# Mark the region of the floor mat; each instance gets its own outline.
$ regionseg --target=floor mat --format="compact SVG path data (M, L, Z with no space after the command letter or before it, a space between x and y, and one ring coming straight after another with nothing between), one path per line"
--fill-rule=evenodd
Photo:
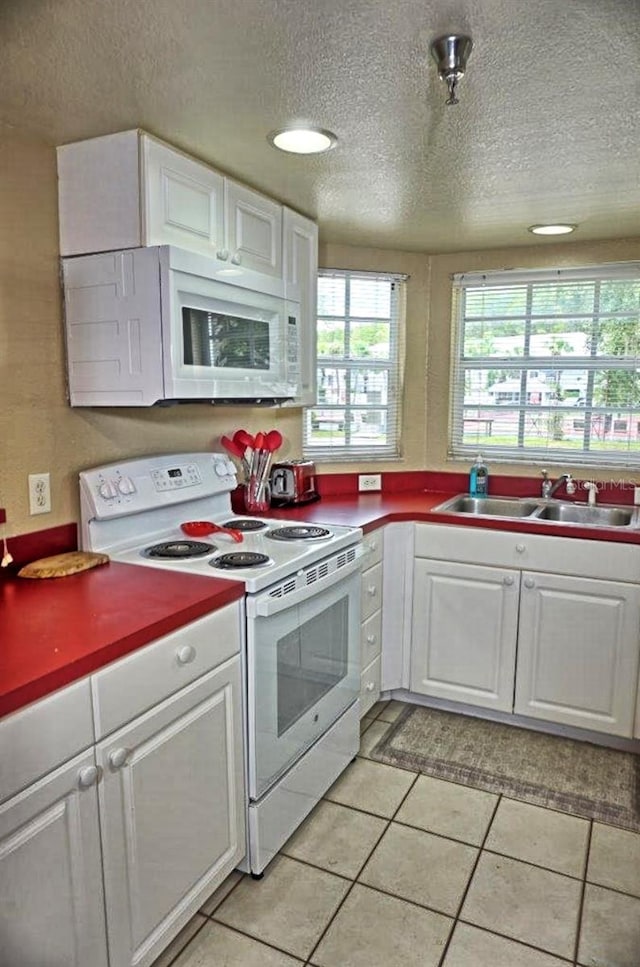
M419 706L408 706L369 755L377 761L412 769L429 775L640 832L640 756L627 752L608 749L589 743L541 733L518 727Z

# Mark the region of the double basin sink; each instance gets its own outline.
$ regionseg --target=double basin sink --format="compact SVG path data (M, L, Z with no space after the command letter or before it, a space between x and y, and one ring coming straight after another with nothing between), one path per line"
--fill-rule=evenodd
M520 519L561 524L573 524L589 527L640 527L638 507L604 505L590 506L586 504L550 499L541 499L498 497L474 497L467 495L458 495L433 508L434 512L443 512L455 514Z

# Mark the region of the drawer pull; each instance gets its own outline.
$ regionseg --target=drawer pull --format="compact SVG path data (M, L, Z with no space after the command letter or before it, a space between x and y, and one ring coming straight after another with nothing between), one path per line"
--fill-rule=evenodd
M242 259L241 261L241 256L239 252L236 252L232 257L230 262L234 265L241 265Z
M371 681L367 683L365 687L365 691L369 693L374 691L376 687L375 681Z
M525 552L526 548L524 544L520 543L516 544L516 549L517 553L521 554Z
M226 261L229 257L229 253L228 249L221 249L223 250L219 250L216 254L218 259L224 261Z
M376 643L378 637L374 634L368 634L366 638L367 643L372 644Z
M108 758L110 766L114 769L118 769L125 765L129 755L129 749L121 747L111 752Z
M377 595L377 587L374 585L370 585L367 589L369 596L374 597Z
M514 584L514 580L513 576L505 576L503 580L503 584L506 586L511 586Z
M185 645L176 651L176 656L178 663L183 665L191 663L196 658L196 649L191 645Z
M376 540L373 541L365 542L365 550L369 553L374 553L377 549L378 546Z
M98 782L100 775L100 771L97 766L93 765L92 766L88 766L81 769L78 774L78 786L82 789L90 788Z
M530 578L526 578L524 581L524 584L526 588L531 589L535 587L535 583L534 579Z

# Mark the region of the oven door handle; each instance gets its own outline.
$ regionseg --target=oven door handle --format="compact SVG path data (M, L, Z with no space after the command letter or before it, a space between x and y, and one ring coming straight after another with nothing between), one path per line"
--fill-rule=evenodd
M337 569L325 577L303 585L295 590L272 596L273 592L259 595L255 598L249 596L246 603L248 617L264 616L266 617L283 611L301 602L305 602L320 592L328 589L334 585L343 581L345 577L361 569L361 555L359 554L354 560Z

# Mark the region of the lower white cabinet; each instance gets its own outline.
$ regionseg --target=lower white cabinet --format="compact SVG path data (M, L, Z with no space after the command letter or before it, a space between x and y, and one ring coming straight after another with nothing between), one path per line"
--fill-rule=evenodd
M183 924L237 864L245 852L241 705L240 696L240 657L235 657L97 744L97 761L104 774L99 790L110 967L151 964Z
M522 576L518 657L514 711L532 717L624 736L632 736L638 669L638 633L640 625L640 588L629 584L524 572Z
M409 689L420 694L618 736L633 737L640 651L640 588L637 583L638 549L629 545L614 545L553 537L472 531L461 528L418 525L416 534ZM426 557L427 548L444 557Z
M89 749L35 783L0 806L0 962L6 967L108 967L105 931L97 788L98 771L95 765L93 749Z
M512 710L518 621L519 573L515 571L449 562L420 559L415 563L414 588L413 646L411 657L410 688L414 692L504 711Z
M383 576L383 528L366 535L364 542L365 552L361 584L361 647L360 651L361 665L360 714L361 719L379 699L381 691L382 606Z

